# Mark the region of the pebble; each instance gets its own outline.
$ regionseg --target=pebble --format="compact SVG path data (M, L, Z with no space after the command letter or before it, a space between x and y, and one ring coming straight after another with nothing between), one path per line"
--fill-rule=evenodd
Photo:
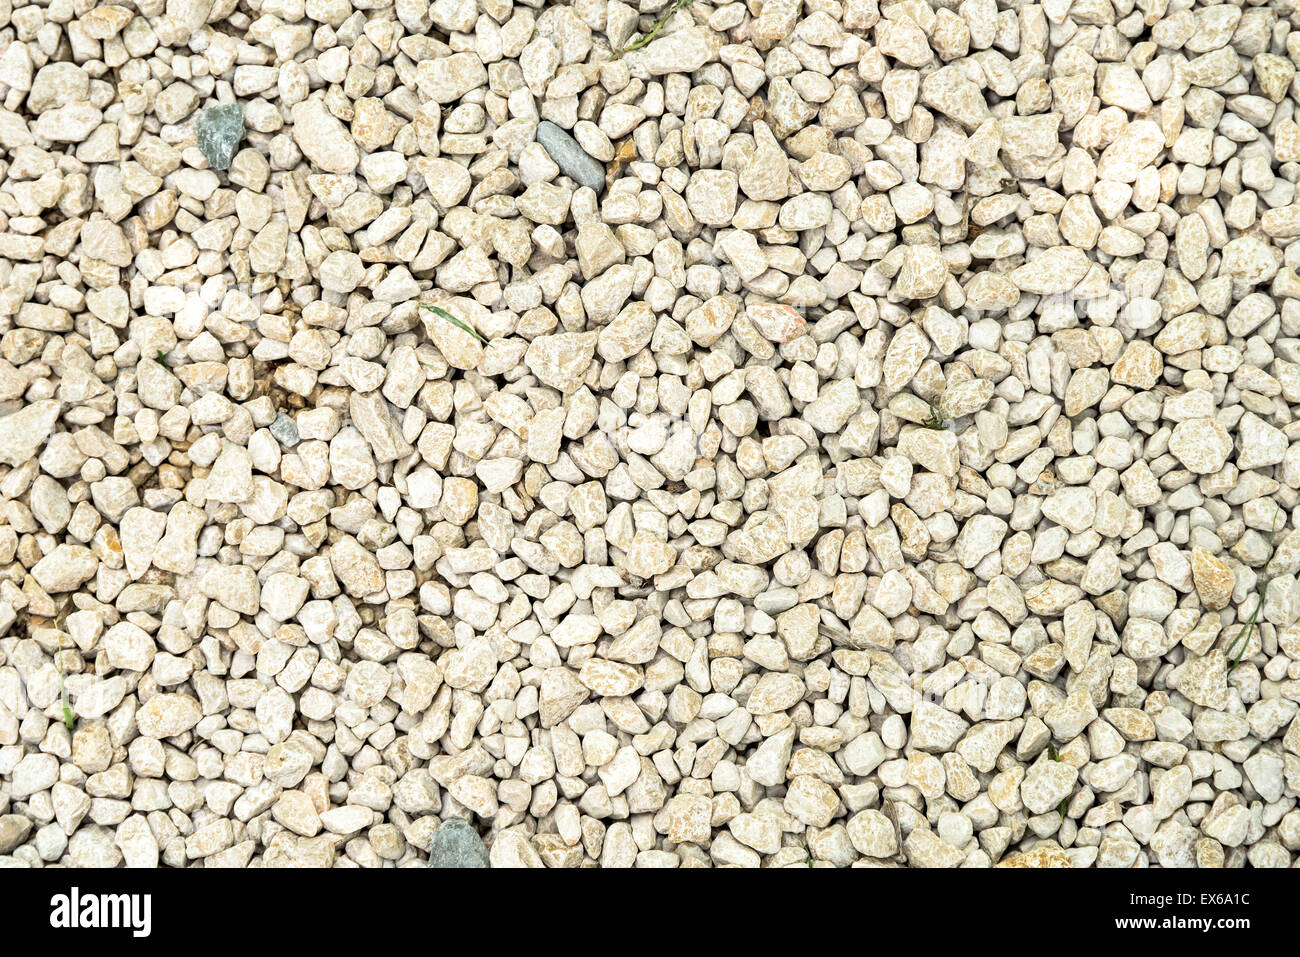
M605 188L605 170L602 164L590 156L568 132L548 120L542 120L536 127L536 141L543 147L562 173L578 184L600 193Z
M243 109L237 102L208 106L199 115L195 122L197 145L213 169L229 170L238 147L244 136L245 130Z
M469 823L461 819L453 818L444 821L433 834L428 865L433 868L487 868L491 866L488 851L479 835Z

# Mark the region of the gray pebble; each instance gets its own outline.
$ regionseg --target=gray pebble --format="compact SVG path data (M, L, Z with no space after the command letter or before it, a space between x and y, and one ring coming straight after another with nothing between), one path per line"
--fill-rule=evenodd
M220 170L229 169L245 131L242 107L237 103L227 103L207 107L200 114L195 124L197 144L212 168Z
M799 599L797 590L790 587L776 586L768 589L754 598L755 607L769 614L777 614L793 607L798 603Z
M574 138L563 129L548 121L540 121L537 127L536 138L564 174L583 186L588 186L600 194L605 184L605 167L586 153Z
M285 447L292 447L297 445L299 441L299 433L297 425L293 418L281 412L276 417L269 426L270 433Z
M472 826L463 819L453 818L443 822L433 835L428 866L432 868L490 868L489 854L481 838Z

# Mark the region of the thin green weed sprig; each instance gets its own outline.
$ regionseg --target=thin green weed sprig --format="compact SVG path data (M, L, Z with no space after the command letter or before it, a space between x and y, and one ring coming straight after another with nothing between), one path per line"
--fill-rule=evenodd
M66 672L63 657L64 646L62 637L60 633L58 659L60 695L65 725L71 733L75 727L75 718L69 702L69 698L66 686Z
M471 335L485 345L489 341L466 323L441 307L432 304L422 303L420 307L430 311Z
M610 60L617 60L627 53L642 48L657 38L660 32L674 14L683 9L692 5L695 0L675 0L672 5L652 26L649 32L630 41L611 55Z

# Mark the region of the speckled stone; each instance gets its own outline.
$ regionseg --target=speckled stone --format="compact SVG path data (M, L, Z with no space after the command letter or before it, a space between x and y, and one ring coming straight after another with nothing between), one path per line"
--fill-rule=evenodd
M574 138L562 128L548 121L540 121L537 127L536 138L563 173L581 185L589 187L599 193L603 190L605 183L605 167L586 153Z
M428 866L432 868L490 868L489 854L481 838L472 826L463 819L454 818L443 822L433 835Z
M245 131L242 107L236 102L206 107L200 114L195 124L197 144L212 168L220 170L229 169Z
M269 429L273 436L285 447L292 447L297 445L300 437L296 422L289 416L281 412L276 417L270 425Z

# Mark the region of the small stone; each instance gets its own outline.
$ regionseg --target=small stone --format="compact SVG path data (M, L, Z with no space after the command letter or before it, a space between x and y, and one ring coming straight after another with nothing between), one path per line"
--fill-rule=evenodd
M245 132L243 107L238 103L228 103L206 107L194 122L198 147L207 159L211 168L225 171L229 169Z
M137 714L136 720L141 734L150 738L166 738L181 734L196 725L202 717L202 708L197 700L187 695L174 693L158 694L147 702Z
M996 864L1001 868L1070 868L1074 866L1070 857L1060 845L1054 842L1049 841L1040 843L1029 851L1011 855Z
M598 337L596 333L565 333L556 335L539 337L529 345L524 360L529 369L543 382L567 394L577 389L587 371L594 353Z
M289 416L282 412L278 412L275 418L268 428L279 443L288 449L297 445L299 441L299 432L296 422Z
M1232 449L1232 441L1223 425L1213 418L1205 417L1181 422L1176 425L1169 441L1169 450L1189 470L1198 474L1212 474L1223 468Z
M22 815L12 814L0 815L0 855L7 855L26 841L32 829L32 824L30 820Z
M1192 549L1191 562L1191 571L1197 594L1205 608L1211 611L1217 611L1227 606L1235 586L1235 579L1229 566L1202 546Z
M428 867L433 868L490 868L490 861L488 851L482 839L472 825L460 818L452 818L443 821L433 835L430 850Z
M603 165L589 155L568 132L551 122L543 119L537 126L536 138L563 173L582 186L588 187L599 193L603 191L605 184L605 170Z
M42 445L52 434L60 412L60 403L56 400L47 399L32 403L13 413L0 418L0 462L12 466L23 465L39 452Z
M308 160L324 172L339 174L351 173L357 168L360 153L346 126L328 109L322 100L314 98L295 104L292 109L292 137Z
M41 587L50 592L60 593L73 591L93 576L99 566L99 560L91 550L81 545L65 543L59 545L32 568L32 576Z

